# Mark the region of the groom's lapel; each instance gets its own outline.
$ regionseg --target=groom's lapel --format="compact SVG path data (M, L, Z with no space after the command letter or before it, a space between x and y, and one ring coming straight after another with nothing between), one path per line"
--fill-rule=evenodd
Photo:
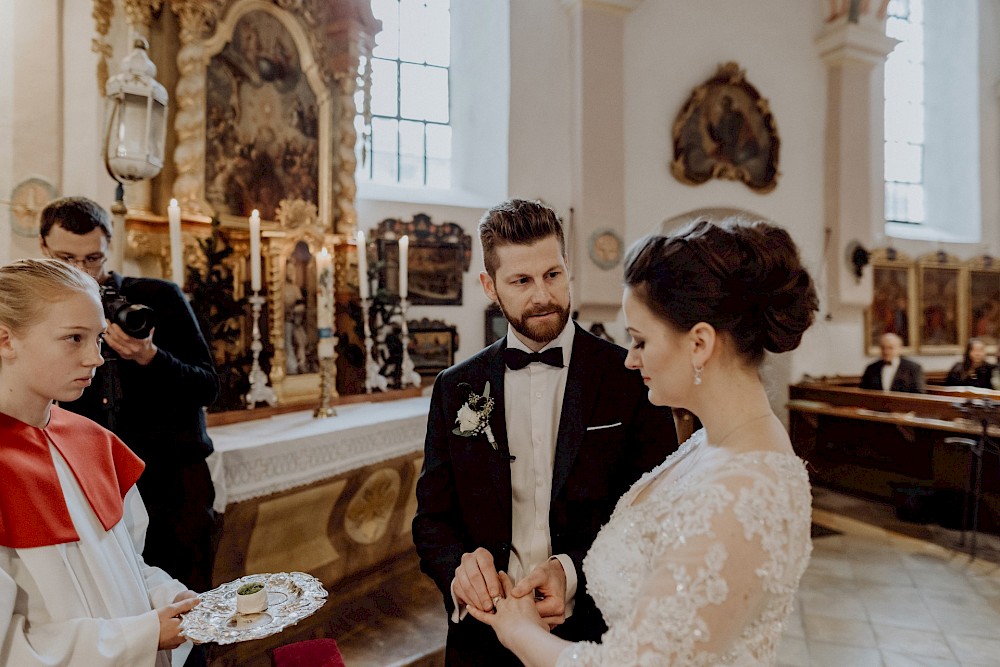
M556 498L566 480L578 454L585 433L587 416L591 413L598 391L601 368L593 366L596 361L591 338L575 323L576 329L560 417L552 480L552 498Z
M490 420L490 426L498 447L497 452L489 452L490 473L496 487L496 494L501 510L501 516L511 517L512 513L512 494L510 468L508 439L506 425L504 398L504 384L505 366L503 358L503 351L506 347L506 339L502 338L493 348L493 356L489 363L489 379L494 405Z

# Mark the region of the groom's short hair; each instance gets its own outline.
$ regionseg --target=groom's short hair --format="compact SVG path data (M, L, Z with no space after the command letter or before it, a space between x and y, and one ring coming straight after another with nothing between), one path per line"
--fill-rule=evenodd
M563 257L566 253L564 234L560 220L553 209L539 202L520 199L512 199L501 203L486 211L479 221L478 229L483 251L485 269L490 276L494 278L498 267L496 248L505 245L517 244L529 245L553 235L558 239Z

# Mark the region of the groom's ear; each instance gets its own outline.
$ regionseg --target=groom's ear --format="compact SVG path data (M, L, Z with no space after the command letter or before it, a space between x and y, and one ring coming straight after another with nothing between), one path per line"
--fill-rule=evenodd
M486 271L482 271L479 275L481 284L485 294L492 302L496 303L498 299L497 298L496 288L494 279Z

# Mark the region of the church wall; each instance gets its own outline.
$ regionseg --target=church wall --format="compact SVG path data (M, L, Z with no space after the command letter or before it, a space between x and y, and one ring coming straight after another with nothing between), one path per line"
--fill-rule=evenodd
M832 309L825 299L824 261L844 262L844 248L823 249L823 201L826 70L813 44L822 27L825 3L778 0L767 3L737 3L714 0L695 2L642 2L625 20L625 143L626 243L658 228L662 220L701 207L738 207L765 216L790 229L819 285L824 300L817 325L806 335L802 348L780 363L789 380L804 374L858 373L869 360L862 351L862 312L858 309ZM94 82L97 57L88 48L93 29L87 4L16 0L0 5L0 151L13 157L0 164L0 196L24 178L37 174L57 184L63 194L84 194L110 205L113 190L99 157L103 102ZM567 219L573 199L572 78L570 30L565 11L557 0L510 0L510 104L508 195L543 199ZM718 64L733 59L745 68L748 79L770 103L782 142L779 187L762 196L738 182L715 180L700 186L683 185L670 175L673 121L693 88L710 76ZM980 95L983 243L942 246L963 258L986 251L1000 256L1000 128L996 83L1000 78L1000 46L992 37L992 28L1000 23L1000 0L979 0L981 30ZM478 284L479 248L475 243L472 265L464 284L463 307L414 307L410 317L440 319L457 324L463 343L456 357L461 361L482 346L484 297ZM359 226L368 229L385 217L408 217L423 211L439 222L456 221L475 237L475 224L489 201L466 206L359 200ZM0 260L38 255L34 241L0 233ZM893 245L914 256L937 249L936 244L900 240ZM948 368L953 357L917 357L929 370ZM42 48L58 38L63 49ZM575 270L583 266L579 258L571 258ZM619 324L611 329L622 343Z
M14 185L13 162L13 89L11 83L13 76L13 38L14 26L13 22L14 12L12 3L2 2L0 6L0 198L7 199ZM9 209L0 208L0 262L8 259L11 236L9 232Z

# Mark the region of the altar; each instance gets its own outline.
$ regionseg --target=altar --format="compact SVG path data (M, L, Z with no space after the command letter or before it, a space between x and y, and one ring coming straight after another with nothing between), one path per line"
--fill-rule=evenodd
M376 569L382 563L412 549L410 525L415 509L415 486L422 462L429 397L418 397L400 400L337 406L337 416L317 420L310 409L208 429L216 447L208 462L216 488L216 509L225 515L213 571L215 586L249 573L299 570L316 575L329 590L344 578Z

